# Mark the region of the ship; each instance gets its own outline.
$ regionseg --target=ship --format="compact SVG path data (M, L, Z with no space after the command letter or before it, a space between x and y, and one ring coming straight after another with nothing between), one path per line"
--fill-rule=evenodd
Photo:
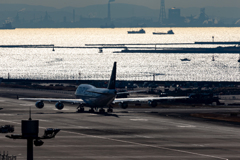
M218 46L220 47L212 48L171 48L153 49L131 49L133 50L125 49L120 51L120 53L240 53L240 46L236 46L224 47ZM119 53L118 51L117 53Z
M128 34L145 34L146 33L144 29L140 29L139 31L128 31Z
M169 30L167 33L161 32L153 32L153 34L158 35L163 35L170 34L174 34L173 30Z
M186 58L182 59L180 60L182 61L192 61L190 59Z
M215 58L213 54L212 59L212 61L215 61Z
M4 25L1 27L0 28L1 29L16 29L13 27L12 26L11 22L7 22L2 24Z

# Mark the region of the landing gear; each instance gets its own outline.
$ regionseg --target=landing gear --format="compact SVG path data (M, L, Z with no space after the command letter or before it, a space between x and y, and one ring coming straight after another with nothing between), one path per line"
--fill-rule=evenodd
M105 113L105 111L102 107L99 111L99 113Z
M84 112L84 106L83 105L79 105L77 108L77 112L79 113Z
M108 113L112 113L113 112L113 108L112 105L109 105L109 107L107 111Z
M113 111L112 107L111 109L110 107L107 111L108 113L112 113Z
M89 108L89 113L94 113L95 112L93 108L91 108L90 110Z

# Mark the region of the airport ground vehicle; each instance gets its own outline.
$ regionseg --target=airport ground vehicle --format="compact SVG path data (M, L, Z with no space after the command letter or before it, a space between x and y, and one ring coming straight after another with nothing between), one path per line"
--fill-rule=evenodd
M12 125L2 125L4 126L0 126L0 133L10 133L14 132L14 126Z

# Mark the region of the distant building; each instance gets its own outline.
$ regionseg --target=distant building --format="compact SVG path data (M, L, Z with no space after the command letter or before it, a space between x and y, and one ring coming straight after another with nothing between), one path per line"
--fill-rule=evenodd
M205 8L201 8L200 11L200 13L198 17L197 16L193 17L194 16L187 17L188 23L191 26L210 26L217 25L218 23L218 21L214 19L210 19L206 13L205 12Z
M174 8L171 8L167 11L169 11L168 16L168 24L172 26L176 26L177 25L181 26L185 25L185 18L183 17L181 17L181 10L177 8L173 7Z
M209 19L208 15L206 15L205 10L205 8L201 8L200 10L200 14L198 19L200 24L201 24L205 23L203 22Z
M16 17L14 19L15 22L18 23L20 22L19 13L17 13Z
M108 21L111 22L111 4L109 3L116 1L114 0L109 0L108 5Z
M179 21L181 17L181 13L180 9L178 9L174 7L175 8L170 8L169 11L168 19L170 23L175 23L179 22Z
M49 22L52 21L52 20L50 16L46 10L45 15L43 21L45 22Z
M75 19L75 10L73 8L73 21L71 22L75 23L76 22Z

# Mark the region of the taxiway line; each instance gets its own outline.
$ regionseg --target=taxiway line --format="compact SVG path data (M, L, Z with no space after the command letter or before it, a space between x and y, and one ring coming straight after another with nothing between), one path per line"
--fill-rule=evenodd
M117 139L109 138L100 136L88 135L80 133L75 132L65 131L63 130L62 132L73 134L77 134L83 136L96 138L108 140L113 141L125 143L141 146L155 148L171 151L183 153L194 155L205 157L211 158L225 160L229 160L226 158L220 157L209 155L203 154L192 152L181 150L174 149L163 147L158 146L154 145L150 145L141 143L134 142L121 140Z

